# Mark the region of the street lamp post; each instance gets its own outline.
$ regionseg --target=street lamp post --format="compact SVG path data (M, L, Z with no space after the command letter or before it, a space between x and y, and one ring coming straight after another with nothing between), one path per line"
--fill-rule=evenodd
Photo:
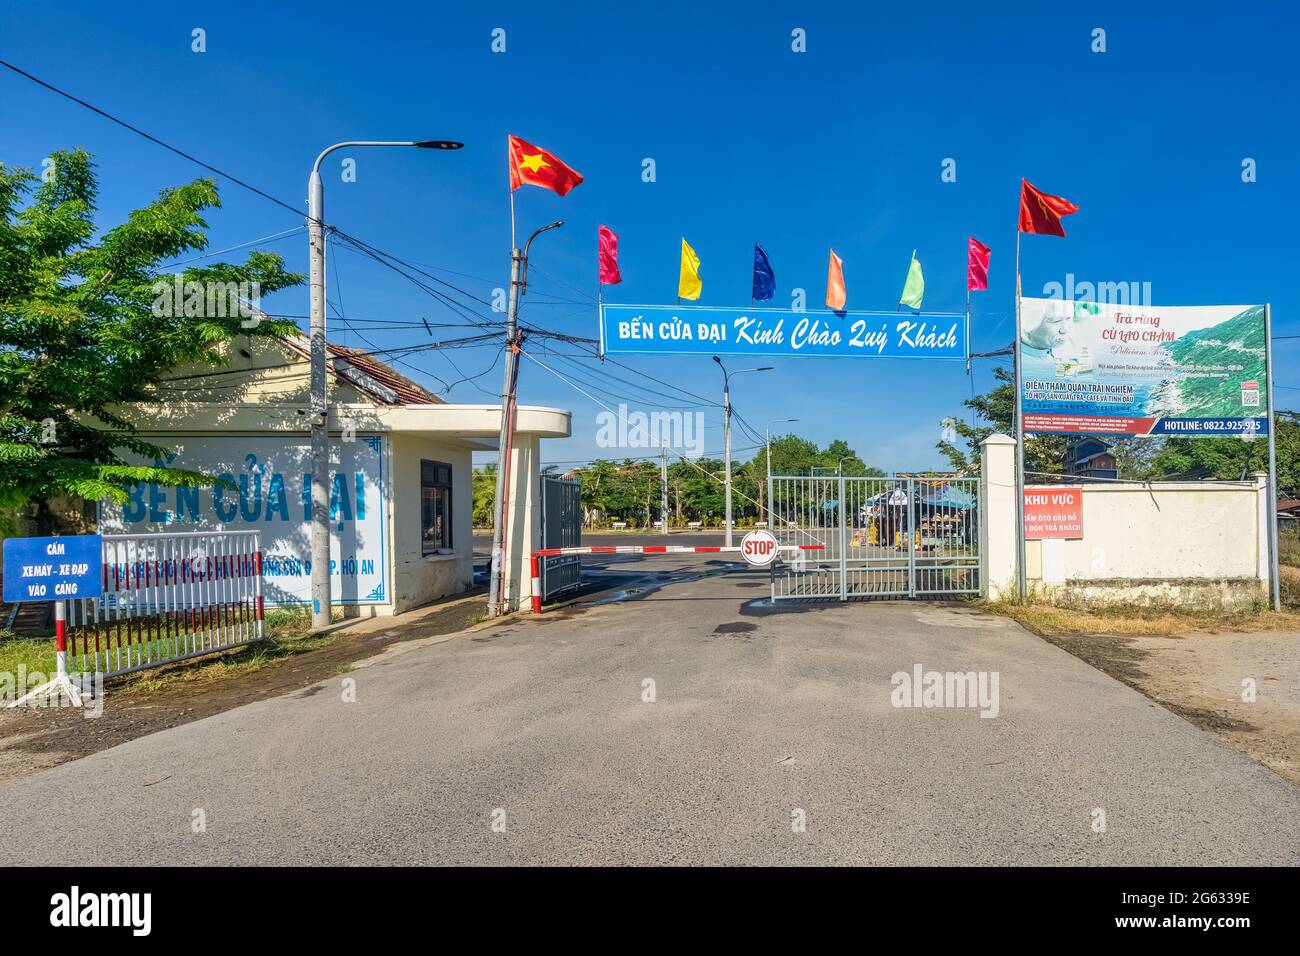
M799 418L791 418L783 420L771 420L765 427L765 444L768 482L769 483L768 496L765 511L768 530L772 529L771 514L771 501L770 497L772 472L771 467L771 451L770 428L772 424L783 424L800 422Z
M731 547L733 542L732 474L731 461L731 435L730 430L731 408L729 393L729 378L733 375L742 374L746 372L759 372L772 370L773 367L762 367L738 370L733 373L728 373L720 358L716 355L712 358L719 366L724 376L724 394L723 398L724 420L725 474L725 546Z
M795 423L801 420L797 418L790 418L783 420L773 420L768 423L765 429L765 442L768 474L771 475L770 438L770 425L777 424Z
M320 167L326 156L341 148L384 146L453 150L462 148L463 143L441 140L419 141L351 141L338 143L322 151L316 159L309 178L307 203L310 250L310 423L312 458L311 496L311 625L313 631L320 631L331 624L331 587L329 521L329 454L328 437L325 256L324 197Z

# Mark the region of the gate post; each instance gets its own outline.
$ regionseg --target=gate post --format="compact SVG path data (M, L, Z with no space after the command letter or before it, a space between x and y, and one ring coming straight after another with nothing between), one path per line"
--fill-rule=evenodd
M916 598L916 577L915 554L917 535L917 511L915 505L915 478L909 477L907 481L907 519L905 532L908 556L908 596L910 600Z
M992 600L1013 598L1018 594L1017 577L1017 519L1015 469L1015 438L994 433L981 442L981 464L979 480L979 550L982 566L981 582L984 595Z
M777 535L773 494L774 486L769 447L766 465L767 473L767 514L768 530L775 535ZM777 562L773 561L769 567L770 600L774 606L776 598L776 570ZM783 542L785 539L783 534L777 537L778 542Z
M845 503L846 482L841 469L838 478L838 497L837 504L839 537L838 541L839 559L839 598L841 602L847 601L847 595L846 515L847 509Z

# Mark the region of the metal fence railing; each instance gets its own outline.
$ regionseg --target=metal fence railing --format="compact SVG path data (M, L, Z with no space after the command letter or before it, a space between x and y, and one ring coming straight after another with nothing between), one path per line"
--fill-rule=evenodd
M262 560L259 531L210 532L108 535L103 537L103 597L69 601L67 617L68 665L71 671L108 677L254 643L263 637Z
M793 561L772 566L772 600L796 598L848 599L856 597L932 597L980 593L982 564L979 549L978 479L962 477L855 477L822 473L784 473L768 476L772 531L781 546L819 544L823 547L810 553L797 553Z

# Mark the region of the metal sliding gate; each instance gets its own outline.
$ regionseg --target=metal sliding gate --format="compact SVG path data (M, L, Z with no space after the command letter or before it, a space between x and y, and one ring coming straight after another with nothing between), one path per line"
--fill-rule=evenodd
M772 566L772 600L795 599L844 600L869 597L921 598L980 593L982 581L979 546L978 478L926 477L868 478L813 471L769 475L771 529L781 546L821 544L822 550L793 552L792 559Z
M581 546L582 507L579 481L543 475L541 479L541 549L574 548ZM581 558L576 555L555 555L541 559L540 583L543 600L548 600L554 595L580 584Z

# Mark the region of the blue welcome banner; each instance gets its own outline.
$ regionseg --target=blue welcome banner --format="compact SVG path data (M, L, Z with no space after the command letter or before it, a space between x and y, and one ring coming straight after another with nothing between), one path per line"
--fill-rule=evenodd
M603 304L601 311L601 343L606 354L664 353L673 354L718 354L831 357L859 357L961 359L967 358L966 314L944 313L796 311L776 308L724 308L689 306Z

